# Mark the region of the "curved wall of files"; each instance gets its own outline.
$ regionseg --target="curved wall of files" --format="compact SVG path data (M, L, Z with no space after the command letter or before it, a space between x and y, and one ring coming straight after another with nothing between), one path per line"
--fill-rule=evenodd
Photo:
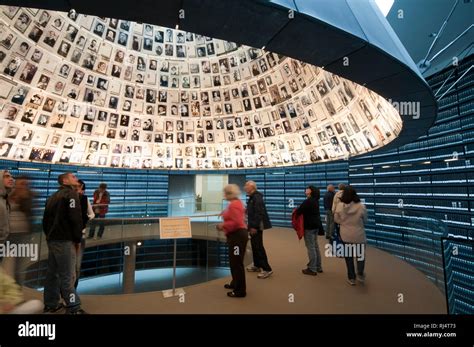
M474 314L474 130L474 70L466 71L474 64L474 55L471 54L459 62L459 66L450 66L429 78L428 82L439 97L459 79L459 82L439 101L439 112L434 126L429 129L428 135L392 151L350 159L349 165L349 181L366 200L371 218L366 227L374 245L401 257L421 270L434 280L439 269L443 270L443 263L440 238L445 236L444 249L452 251L456 246L456 252L445 251L444 258L447 299L451 313L466 314ZM417 234L418 243L406 252L404 234L409 236ZM426 229L423 217L436 219L441 228L434 225ZM436 262L427 260L434 251L438 256ZM435 229L444 229L448 232L444 236ZM418 219L420 228L414 227Z
M355 83L303 62L274 53L183 31L128 21L82 15L72 17L60 12L5 6L1 9L1 32L2 116L0 127L3 136L0 153L2 157L17 160L110 167L157 169L220 169L288 166L340 159L378 149L391 142L402 132L402 121L396 109L386 100L374 92Z

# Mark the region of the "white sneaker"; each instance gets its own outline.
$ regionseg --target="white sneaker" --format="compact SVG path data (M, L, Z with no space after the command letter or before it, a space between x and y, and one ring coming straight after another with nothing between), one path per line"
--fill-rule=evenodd
M347 280L348 284L350 284L352 286L356 285L356 281L353 279L349 279Z
M273 271L263 271L259 273L257 277L260 279L264 279L270 277L273 273Z
M251 265L249 266L245 269L249 272L260 272L260 268L253 266L255 265Z
M357 275L357 281L363 284L364 282L365 284L365 275Z

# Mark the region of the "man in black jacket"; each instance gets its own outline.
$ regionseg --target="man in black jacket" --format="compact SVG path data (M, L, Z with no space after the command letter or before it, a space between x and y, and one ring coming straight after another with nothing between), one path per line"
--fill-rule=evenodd
M253 266L247 267L248 272L255 272L262 271L258 274L258 278L263 279L267 278L273 274L272 269L268 262L267 255L263 243L263 230L268 229L272 227L264 202L263 196L257 189L256 183L253 181L247 181L244 188L249 197L247 204L247 209L248 227L251 238L251 242L253 255Z
M78 183L78 179L71 173L70 172L59 175L58 180L60 188L47 200L43 218L43 230L46 235L48 250L48 265L44 290L44 301L45 305L44 312L56 312L64 306L59 302L62 296L68 313L73 314L81 314L85 313L81 308L81 303L74 287L75 274L74 267L76 260L76 254L81 242L83 226L81 208L79 197L74 188Z

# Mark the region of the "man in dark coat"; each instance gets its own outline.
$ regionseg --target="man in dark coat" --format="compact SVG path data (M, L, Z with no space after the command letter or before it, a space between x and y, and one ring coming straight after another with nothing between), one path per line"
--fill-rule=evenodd
M76 254L81 242L83 227L80 200L75 188L78 183L77 179L72 173L68 172L58 176L59 189L47 200L43 218L43 230L46 235L48 250L48 265L44 290L44 301L45 305L44 312L56 312L64 306L59 302L62 296L68 313L73 314L81 314L85 313L81 308L81 302L74 287L75 276L74 265L76 262Z
M260 271L258 278L263 279L267 278L273 274L272 269L268 262L267 255L263 243L263 230L268 229L272 227L264 202L263 196L257 189L256 183L253 181L247 181L244 188L248 196L247 209L248 227L251 238L251 242L253 255L253 266L247 267L248 272L256 272Z

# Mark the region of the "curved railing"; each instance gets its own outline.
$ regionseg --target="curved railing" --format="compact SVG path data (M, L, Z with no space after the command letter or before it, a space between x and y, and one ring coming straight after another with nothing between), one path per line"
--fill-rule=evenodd
M445 223L425 213L399 208L369 206L369 216L366 229L369 244L386 251L406 261L422 272L445 294L448 313L474 314L474 275L467 265L474 261L474 248L472 239L455 238L449 234ZM114 274L118 275L116 286L124 285L123 273L126 264L124 250L136 247L136 270L168 269L172 268L173 242L159 239L159 217L154 206L160 203L135 204L141 208L134 218L109 218L92 220L87 228L104 226L105 230L103 239L87 239L82 269L82 281L92 277ZM190 217L193 234L193 240L179 240L177 244L177 268L193 269L202 273L203 282L214 278L213 268L228 268L227 250L224 237L214 229L220 218L218 214L226 205L225 200L214 204L205 204L197 202L194 196L168 200L166 216ZM38 224L25 242L38 245L38 259L29 262L24 273L26 285L36 288L42 288L45 271L45 260L47 256L46 242ZM169 272L160 276L162 282L171 288L171 276ZM189 284L178 279L177 287Z
M186 196L177 198L170 198L166 201L161 201L119 200L112 199L111 203L107 205L109 211L107 215L108 218L121 218L126 215L129 218L137 218L154 217L172 215L192 215L214 213L220 213L225 205L224 201L217 203L209 203L200 201L194 196ZM44 205L36 205L33 209L34 223L39 224L41 223ZM103 204L93 204L93 208L103 206ZM92 204L92 197L89 198Z
M139 217L133 218L100 218L91 220L86 229L86 238L91 229L95 229L95 238L87 238L82 264L81 279L79 286L79 293L94 294L113 294L171 289L173 284L173 272L174 240L160 238L160 217L148 216L152 213L144 208ZM209 210L222 211L222 204L202 204L199 210L192 214L179 213L183 207L183 201L169 201L169 216L177 216L190 219L192 234L192 238L176 239L176 288L207 281L220 277L230 275L227 246L224 234L216 230L216 224L221 221L219 214L204 212ZM16 242L38 250L32 257L23 259L21 275L24 285L41 290L43 286L46 273L48 252L45 236L41 229L41 224L36 224L33 231ZM87 283L101 275L101 288L95 290ZM96 237L100 227L104 227L104 232L101 238ZM136 283L135 287L129 285L131 281ZM250 263L250 256L245 260Z
M425 274L444 294L446 298L447 312L453 314L474 314L474 274L470 265L474 262L474 241L468 235L464 238L456 238L449 234L449 230L447 224L433 216L428 212L421 213L405 207L397 208L374 207L369 210L369 220L366 227L369 243L376 247L387 251L406 261ZM376 222L381 219L384 224Z
M381 208L375 207L373 211L373 220L370 212L368 224L366 229L369 243L381 249L383 249L399 257L412 265L425 274L443 293L445 288L444 281L444 273L442 259L441 238L447 235L447 227L443 222L426 214L421 214L417 212L405 209ZM384 224L378 223L378 216L383 216ZM383 226L383 231L379 230L378 226Z

